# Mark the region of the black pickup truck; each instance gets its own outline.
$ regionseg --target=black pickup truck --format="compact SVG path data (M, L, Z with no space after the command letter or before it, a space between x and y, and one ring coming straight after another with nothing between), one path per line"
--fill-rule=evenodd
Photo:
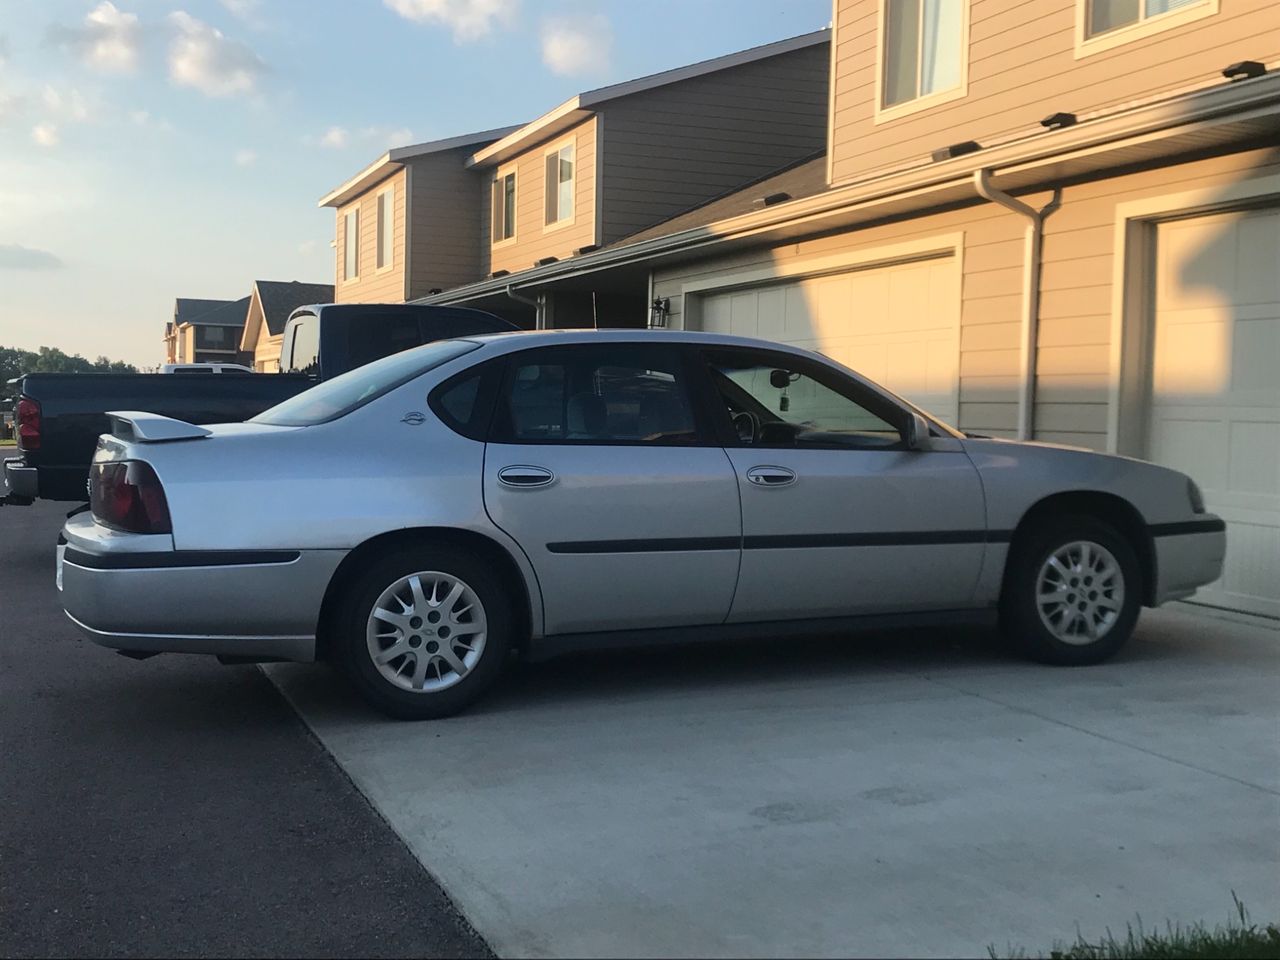
M109 431L108 410L143 410L198 424L240 422L250 418L317 383L392 353L441 339L515 330L515 326L492 314L470 309L408 304L326 304L298 308L290 315L284 330L279 373L221 373L203 376L167 374L29 374L11 381L1 396L13 397L18 456L4 460L0 505L28 505L35 499L85 501L87 475L99 435Z

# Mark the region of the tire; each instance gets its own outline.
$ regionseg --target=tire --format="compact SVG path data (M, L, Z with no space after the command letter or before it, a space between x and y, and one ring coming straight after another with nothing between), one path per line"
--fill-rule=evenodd
M1089 515L1065 515L1040 521L1016 541L1010 554L1001 600L1001 627L1008 641L1030 659L1054 665L1077 666L1100 663L1114 655L1131 635L1141 610L1142 576L1133 547L1112 525Z
M467 551L446 545L424 545L399 548L373 563L349 585L339 605L333 650L337 664L366 702L391 717L404 720L436 719L458 713L485 693L498 678L511 646L514 624L510 594L484 561ZM375 647L386 660L381 667L375 660Z

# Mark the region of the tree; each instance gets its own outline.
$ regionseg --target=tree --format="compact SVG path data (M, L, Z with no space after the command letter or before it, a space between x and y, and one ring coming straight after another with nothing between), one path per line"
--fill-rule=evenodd
M124 361L113 361L102 355L92 362L78 354L69 355L57 348L43 346L36 352L14 348L0 347L0 389L9 380L27 373L40 372L67 373L137 373L137 367Z

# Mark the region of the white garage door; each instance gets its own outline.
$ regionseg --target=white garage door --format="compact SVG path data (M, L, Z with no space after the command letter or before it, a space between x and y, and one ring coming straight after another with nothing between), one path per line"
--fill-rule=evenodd
M759 337L820 351L921 406L946 422L954 424L958 415L960 287L959 267L954 255L853 271L720 293L702 294L688 325L707 331Z
M1280 209L1274 208L1202 217L1162 224L1157 229L1157 277L1148 456L1192 475L1203 488L1209 508L1228 521L1228 552L1223 579L1196 594L1199 602L1280 618Z

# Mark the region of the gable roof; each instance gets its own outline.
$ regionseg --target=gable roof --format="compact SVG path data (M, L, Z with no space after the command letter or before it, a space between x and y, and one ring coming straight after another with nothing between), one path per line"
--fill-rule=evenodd
M711 59L585 92L567 100L549 112L477 151L466 162L468 167L499 165L538 141L550 138L589 117L599 108L609 102L664 86L830 42L831 30L825 28L820 30Z
M454 149L481 147L506 136L513 131L520 129L519 124L433 141L393 148L389 150L353 177L321 198L317 205L321 207L336 207L344 204L403 167L405 161Z
M174 323L179 324L192 322L195 317L234 302L229 300L217 299L178 298L175 300Z
M298 307L309 304L333 302L335 289L333 284L257 280L254 285L263 313L263 318L269 334L275 336L282 334L289 315Z
M243 327L245 321L250 298L247 296L236 301L223 301L213 309L185 319L180 322L198 326L215 325Z

